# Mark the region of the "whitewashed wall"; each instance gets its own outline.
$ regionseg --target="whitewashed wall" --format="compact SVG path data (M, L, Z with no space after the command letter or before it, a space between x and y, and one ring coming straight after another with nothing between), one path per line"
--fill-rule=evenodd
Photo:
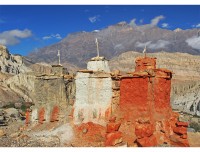
M100 60L98 61L89 61L87 64L87 68L88 70L99 71L110 72L109 66L108 65L108 61L106 60Z
M31 122L38 122L38 110L39 109L36 108L32 109L32 111L31 116L32 114L31 118Z
M95 74L85 73L78 72L76 78L75 82L76 84L76 100L74 106L74 122L75 124L82 123L90 122L90 121L95 123L104 124L105 122L105 118L104 120L106 110L111 107L112 93L112 81L110 77L106 77L102 78Z

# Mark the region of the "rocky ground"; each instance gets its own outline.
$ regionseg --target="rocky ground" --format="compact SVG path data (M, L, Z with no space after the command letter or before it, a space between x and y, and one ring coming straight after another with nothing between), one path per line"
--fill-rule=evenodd
M200 132L188 132L188 140L191 148L192 147L200 147L200 140L199 142L200 136Z
M0 129L0 147L60 147L61 145L59 136L55 135L43 134L38 129L37 134L34 129L32 130L29 128L24 127L24 121L21 121L19 120L13 123L8 126L1 126ZM50 132L51 134L51 131Z
M30 126L25 126L24 120L14 120L7 126L0 126L0 147L104 147L105 138L104 140L105 132L105 128L101 126L90 124L84 124L73 126L69 123L62 123L56 122L52 123ZM189 143L191 147L200 147L200 143L199 140L200 136L200 132L195 132L191 127L188 131L188 137ZM115 146L118 147L126 147L128 146L124 143ZM166 147L166 145L161 145L158 147Z

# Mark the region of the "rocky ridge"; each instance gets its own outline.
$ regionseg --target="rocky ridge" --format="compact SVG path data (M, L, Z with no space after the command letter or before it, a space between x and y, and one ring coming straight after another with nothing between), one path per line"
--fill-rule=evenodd
M88 60L96 55L96 51L95 38L98 38L99 44L100 55L110 59L123 53L132 50L142 50L146 44L149 52L159 52L163 50L167 52L179 52L188 53L196 55L200 53L195 44L191 43L198 39L198 29L182 30L170 30L159 28L155 26L151 27L145 25L141 26L132 26L127 23L121 23L112 25L100 30L97 30L89 32L84 31L80 32L72 33L68 35L63 39L59 42L54 44L31 52L28 56L28 58L36 62L43 62L52 63L57 61L57 49L61 50L61 63L69 63L85 69L87 60Z
M0 71L3 73L15 74L24 73L28 71L30 71L30 69L25 66L23 62L22 56L18 55L14 55L10 54L6 47L1 45L0 46Z

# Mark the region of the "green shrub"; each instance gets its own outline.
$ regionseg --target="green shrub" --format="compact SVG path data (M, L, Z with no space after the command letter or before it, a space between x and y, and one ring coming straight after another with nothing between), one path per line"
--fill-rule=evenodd
M25 104L22 104L21 109L24 113L25 112L27 108Z

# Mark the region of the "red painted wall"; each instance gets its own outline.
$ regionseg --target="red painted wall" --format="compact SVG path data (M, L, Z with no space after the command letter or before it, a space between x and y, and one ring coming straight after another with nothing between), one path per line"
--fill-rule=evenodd
M148 87L148 78L125 78L121 80L120 93L120 109L126 119L135 119L132 117L137 117L143 113L145 111L147 111L148 103L147 99Z
M59 107L58 106L54 106L54 107L52 111L50 120L51 122L58 121L59 109Z
M44 107L40 109L39 112L39 123L43 124L43 122L45 119L45 111Z

